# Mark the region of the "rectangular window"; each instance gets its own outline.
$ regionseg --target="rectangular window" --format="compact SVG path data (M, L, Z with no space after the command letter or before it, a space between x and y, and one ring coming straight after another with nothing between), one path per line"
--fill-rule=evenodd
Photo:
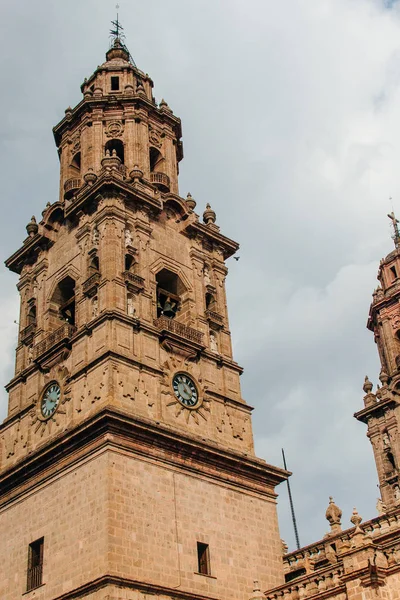
M198 542L197 541L198 564L198 573L205 575L211 575L210 563L209 546L210 545Z
M43 558L44 542L44 538L40 538L42 539L37 540L29 545L28 556L27 586L27 592L42 585Z
M119 89L119 77L115 76L111 77L111 90L114 91L118 91Z
M397 279L397 273L396 268L397 267L394 266L390 267L390 270L392 274L392 278L393 280Z

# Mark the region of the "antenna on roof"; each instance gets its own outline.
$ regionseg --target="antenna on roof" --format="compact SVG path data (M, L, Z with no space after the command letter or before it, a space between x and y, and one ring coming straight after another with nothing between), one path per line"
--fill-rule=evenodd
M296 519L295 515L294 508L291 491L289 481L289 479L287 479L287 486L290 506L291 514L297 548L299 550L301 546L300 545ZM287 468L284 450L282 447L282 452L284 467L286 471L288 469Z

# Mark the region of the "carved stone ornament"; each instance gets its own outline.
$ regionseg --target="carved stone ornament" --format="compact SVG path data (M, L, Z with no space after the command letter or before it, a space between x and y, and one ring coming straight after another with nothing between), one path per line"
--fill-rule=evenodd
M400 314L398 313L394 313L396 314L391 315L390 320L391 318L391 324L393 329L396 330L400 329Z
M74 155L80 151L81 147L80 132L77 132L73 137L71 140L72 150L71 150L73 155Z
M123 125L121 121L115 121L110 121L107 125L105 131L106 136L110 138L113 138L122 136L124 129Z
M160 133L150 126L149 127L149 138L150 144L156 147L160 148L162 144L161 135L160 137Z

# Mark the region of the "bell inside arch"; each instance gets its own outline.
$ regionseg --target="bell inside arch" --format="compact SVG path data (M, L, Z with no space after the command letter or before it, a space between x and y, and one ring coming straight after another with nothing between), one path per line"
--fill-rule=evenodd
M175 317L177 310L177 302L173 301L169 296L166 299L162 308L162 312L164 316L171 318Z

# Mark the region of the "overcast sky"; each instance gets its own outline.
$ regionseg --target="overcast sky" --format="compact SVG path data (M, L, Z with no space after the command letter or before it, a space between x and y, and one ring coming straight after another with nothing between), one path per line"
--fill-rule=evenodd
M223 232L241 243L240 261L229 261L228 297L235 358L245 369L241 384L244 398L255 407L253 421L258 455L273 464L281 465L281 448L285 447L302 545L321 539L329 527L324 515L331 494L343 511L343 527L348 527L353 505L365 519L376 517L377 477L365 426L351 417L362 406L362 385L366 373L376 384L379 367L373 336L365 327L379 260L393 248L386 214L393 208L400 213L400 10L394 0L148 0L144 1L118 0L128 46L138 66L153 77L157 101L164 97L182 121L185 158L181 165L180 194L193 193L200 213L210 201ZM108 45L109 20L115 16L114 0L20 1L1 4L0 14L1 130L0 143L2 230L0 249L3 260L21 245L27 222L58 196L58 160L51 129L63 116L65 108L80 101L80 83L103 61ZM12 376L18 317L17 277L3 270L0 276L0 378L5 384ZM281 533L291 548L295 546L285 488L278 489ZM0 398L0 418L6 416L6 392Z

